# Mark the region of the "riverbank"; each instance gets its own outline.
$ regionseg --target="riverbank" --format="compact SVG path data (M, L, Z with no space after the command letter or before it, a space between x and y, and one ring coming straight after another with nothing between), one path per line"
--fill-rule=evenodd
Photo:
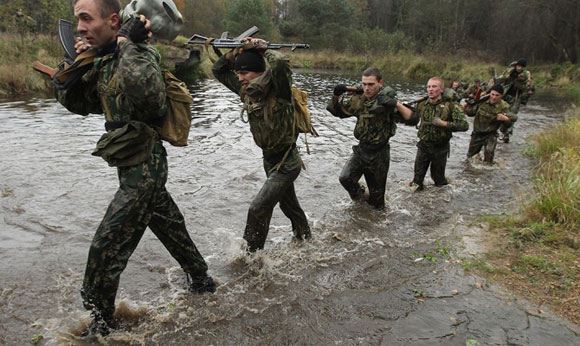
M472 59L467 60L454 56L442 56L418 55L402 52L396 54L366 55L347 54L330 51L297 51L286 53L290 56L293 67L301 68L352 71L359 71L371 65L378 67L387 75L395 75L421 82L434 75L439 75L447 79L457 78L470 82L476 79L488 80L495 70L498 75L506 67L498 63ZM39 73L34 72L31 67L33 62L38 60L50 66L56 66L61 61L63 53L56 36L46 35L20 35L2 33L0 37L0 53L3 58L0 62L0 97L26 96L50 91L50 87ZM530 67L537 89L546 89L560 93L573 103L580 104L580 67L572 64L530 65ZM211 76L211 63L204 53L197 76ZM159 46L162 53L170 52L170 59L181 54L165 46ZM177 42L183 43L185 39L181 37Z
M532 145L526 153L539 161L533 177L533 192L521 206L520 211L512 215L492 216L483 218L490 227L484 235L487 251L481 258L462 261L464 268L478 273L541 305L545 305L576 323L580 323L580 250L580 165L580 111L576 111L567 121L533 137Z

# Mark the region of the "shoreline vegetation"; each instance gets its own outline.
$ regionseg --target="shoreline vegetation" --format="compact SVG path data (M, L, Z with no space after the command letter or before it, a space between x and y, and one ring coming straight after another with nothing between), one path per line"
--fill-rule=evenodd
M580 323L580 289L577 283L580 275L579 240L580 152L580 111L576 110L566 122L533 138L533 145L527 153L538 160L538 167L533 178L535 198L521 207L521 212L506 216L488 216L483 219L491 228L485 239L493 250L474 260L463 260L463 267L504 284L508 288L541 304L546 304L575 323ZM396 74L421 83L435 74L447 79L458 78L469 83L477 78L487 81L493 74L493 69L498 75L506 67L494 62L448 55L419 55L405 52L363 55L311 50L287 52L294 68L319 69L342 71L360 71L371 65L380 68L385 75ZM56 36L28 34L24 35L0 33L0 53L3 58L0 62L0 98L6 99L39 95L47 96L51 95L50 83L31 67L36 60L55 68L61 60L63 53ZM568 63L534 65L530 66L537 90L548 90L563 96L564 101L580 105L580 66ZM210 76L211 63L206 53L202 51L202 60L197 74L203 76ZM167 47L160 46L160 52L172 50Z
M286 52L294 68L332 70L337 71L360 71L372 65L380 69L386 76L395 74L422 83L435 74L447 79L459 79L466 82L473 82L476 78L487 82L495 72L498 76L506 67L495 62L472 58L464 58L452 55L420 55L403 51L396 53L370 54L366 55L343 53L327 50ZM37 60L55 68L62 59L63 53L56 36L39 34L18 34L0 33L0 53L3 58L0 62L0 98L22 97L50 93L50 86L40 74L32 69L32 63ZM537 90L548 90L556 93L571 103L580 105L580 66L569 63L562 64L545 64L529 66ZM199 76L211 76L211 64L204 50L199 70L195 74ZM172 51L168 45L158 45L161 52ZM186 38L180 37L175 41L180 45Z
M576 109L564 122L536 135L531 139L532 145L525 153L538 161L532 180L533 191L520 206L520 210L511 215L485 216L482 221L489 226L489 230L483 236L486 252L477 258L461 260L463 268L477 273L540 305L545 305L576 324L580 324L580 191L580 110Z

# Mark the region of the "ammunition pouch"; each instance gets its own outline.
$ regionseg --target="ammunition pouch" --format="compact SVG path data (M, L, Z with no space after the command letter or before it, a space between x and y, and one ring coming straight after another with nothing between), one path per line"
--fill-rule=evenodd
M120 127L116 127L121 124L115 123L116 128L102 135L98 142L96 147L92 155L102 157L110 166L121 167L133 166L142 163L150 158L154 145L158 139L158 135L154 129L144 123L135 121L131 121Z

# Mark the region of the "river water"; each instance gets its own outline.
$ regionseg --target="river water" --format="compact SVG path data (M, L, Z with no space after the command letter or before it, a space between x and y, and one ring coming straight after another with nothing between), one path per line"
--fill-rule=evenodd
M275 210L265 250L252 257L244 256L242 235L248 206L264 181L260 150L254 144L247 125L240 120L240 103L238 98L211 78L190 86L194 97L194 118L188 148L168 147L170 176L167 186L184 214L190 234L209 264L210 274L221 283L215 295L194 296L186 292L183 272L151 232L146 232L122 276L117 299L123 329L102 340L77 337L90 318L82 308L79 292L90 241L117 187L116 172L101 159L90 154L103 131L102 115L83 117L71 114L51 98L0 102L0 344L84 344L96 342L115 344L207 344L226 345L249 344L310 344L457 345L518 344L578 345L578 327L539 311L537 307L508 295L500 288L483 284L480 278L465 275L447 253L458 254L466 247L462 239L480 215L506 213L528 196L531 161L522 154L528 136L561 119L551 102L539 100L523 108L511 144L498 144L495 167L465 161L470 132L455 134L446 173L452 185L437 189L428 178L425 192L415 194L406 185L412 177L417 129L401 125L391 141L391 165L387 185L387 209L380 212L350 200L338 181L338 174L352 151L354 119L336 119L324 110L334 83L357 83L353 76L303 71L295 75L296 84L309 92L314 122L321 137L308 139L311 155L306 154L302 136L298 142L307 168L296 181L297 195L311 223L313 240L304 244L291 242L291 226L279 209ZM421 85L387 79L404 100L421 96Z

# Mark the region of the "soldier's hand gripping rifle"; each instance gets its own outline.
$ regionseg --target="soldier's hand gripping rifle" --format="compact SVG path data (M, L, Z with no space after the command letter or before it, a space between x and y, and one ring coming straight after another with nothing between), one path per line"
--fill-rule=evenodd
M258 26L253 26L235 38L228 38L228 32L223 32L220 38L213 38L207 37L197 34L192 35L187 42L187 44L194 45L211 45L214 49L218 49L222 48L231 49L242 47L244 44L243 39L254 35L259 32ZM290 48L292 51L296 49L305 49L310 48L310 44L300 43L268 43L267 49L273 49Z

